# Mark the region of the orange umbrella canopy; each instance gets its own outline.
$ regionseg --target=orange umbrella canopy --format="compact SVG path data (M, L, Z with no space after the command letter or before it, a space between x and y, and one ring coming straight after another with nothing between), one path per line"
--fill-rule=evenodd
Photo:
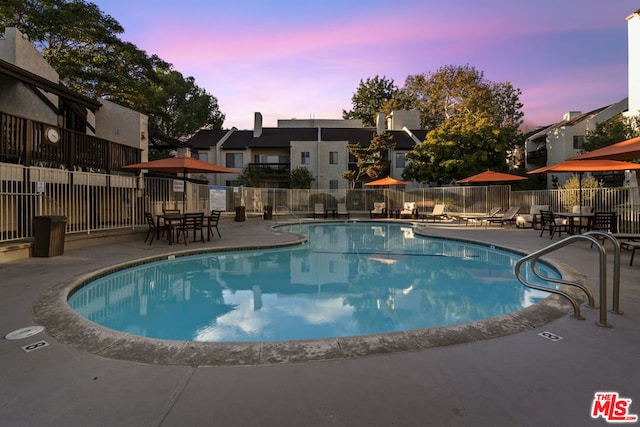
M162 172L185 173L236 173L236 171L217 165L199 160L195 158L183 156L175 157L140 163L125 166L122 168L131 169L145 169Z
M489 170L457 181L455 182L460 183L479 183L498 182L513 181L520 180L524 180L529 179L526 177L493 171Z
M370 186L386 186L401 185L405 185L408 183L389 177L384 178L380 179L366 183L365 184L365 185Z
M528 174L555 172L561 173L600 172L628 170L640 169L640 164L633 163L614 160L603 159L580 160L573 158L550 166L548 166L536 169L528 172Z
M631 139L614 144L591 151L574 158L576 159L601 159L624 160L629 160L640 159L640 137L636 137Z

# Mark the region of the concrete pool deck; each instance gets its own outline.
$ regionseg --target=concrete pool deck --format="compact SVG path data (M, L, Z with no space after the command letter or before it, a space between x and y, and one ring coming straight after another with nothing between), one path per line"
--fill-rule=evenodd
M608 314L612 328L597 327L598 310L583 308L584 322L565 315L546 324L490 339L408 351L380 352L364 357L340 357L324 361L236 366L200 366L196 364L150 364L102 356L59 341L47 331L22 340L0 340L0 421L7 426L37 425L73 426L104 425L134 426L251 425L395 425L578 426L607 424L603 419L592 420L590 411L595 391L617 391L621 397L632 399L629 413L640 414L640 294L639 265L629 267L629 252L623 252L621 267L621 307L625 315ZM34 305L48 291L93 271L139 258L158 256L185 249L183 245L170 246L163 242L143 243L144 233L115 243L84 247L79 244L66 249L63 257L31 258L0 263L0 314L3 336L14 330L35 324ZM430 222L424 232L430 235L475 240L528 252L541 248L552 242L535 231L492 227L488 229ZM282 244L297 237L271 231L272 221L251 219L241 223L226 221L219 225L223 238L207 243L205 247L251 246L257 244ZM598 298L598 255L585 241L553 253L547 258L581 272ZM43 340L49 345L27 353L21 347ZM554 342L537 334L546 330L563 338ZM202 248L201 243L191 243L186 249Z

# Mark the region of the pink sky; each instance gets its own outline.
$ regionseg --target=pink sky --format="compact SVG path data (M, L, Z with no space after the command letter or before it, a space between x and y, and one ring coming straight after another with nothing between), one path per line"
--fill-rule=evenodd
M238 0L222 5L206 0L165 1L161 0L93 0L102 10L116 19L126 29L121 38L170 63L186 77L193 76L197 84L218 99L221 111L226 115L224 128L252 129L254 112L262 112L265 126L276 126L278 119L342 118L342 110L351 110L351 98L362 79L383 75L402 87L407 76L435 71L445 65L471 65L484 72L486 78L493 81L508 81L521 90L526 124L542 125L560 121L565 111L588 111L619 101L627 96L627 17L638 8L625 1L585 0L537 0L533 2L506 0L459 0L452 2L429 0L400 0L393 2L353 0L348 2L332 0L284 1Z

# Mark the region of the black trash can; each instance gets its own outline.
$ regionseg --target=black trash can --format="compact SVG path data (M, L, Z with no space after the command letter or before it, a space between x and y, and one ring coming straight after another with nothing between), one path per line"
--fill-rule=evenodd
M246 207L244 206L236 206L235 211L235 221L240 222L244 222L246 219Z
M64 251L65 235L67 218L64 216L36 216L33 220L33 225L34 241L32 249L32 257L50 257L63 255Z
M273 210L272 206L268 205L267 204L264 208L264 220L271 220L273 216Z

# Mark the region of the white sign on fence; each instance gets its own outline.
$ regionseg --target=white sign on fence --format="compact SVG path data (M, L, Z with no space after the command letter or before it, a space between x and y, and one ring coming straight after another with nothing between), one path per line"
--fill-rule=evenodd
M176 192L184 192L184 181L182 180L173 180L173 191Z
M222 186L209 186L209 209L212 210L226 211L226 187Z

